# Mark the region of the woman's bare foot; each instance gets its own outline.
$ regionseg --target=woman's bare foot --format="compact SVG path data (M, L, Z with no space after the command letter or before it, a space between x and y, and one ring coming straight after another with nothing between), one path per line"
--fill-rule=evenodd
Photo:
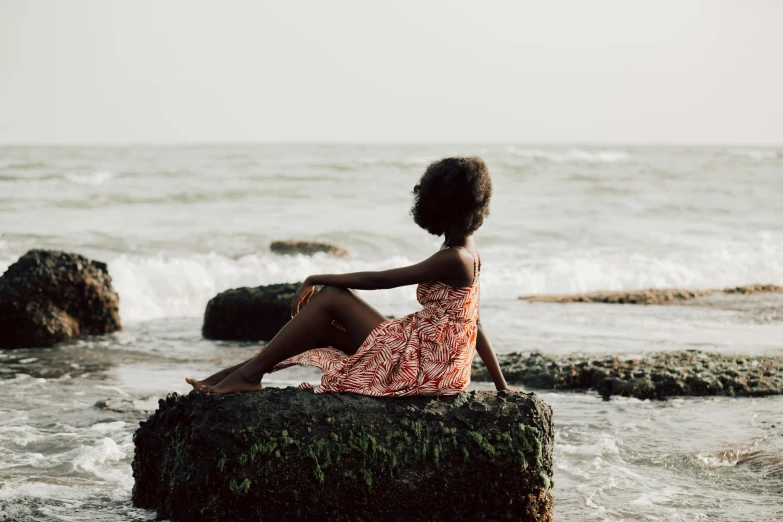
M227 371L223 371L218 373L203 380L198 380L194 378L190 377L185 378L186 382L192 386L195 390L201 391L204 387L208 386L212 386L217 384L231 374Z
M236 371L217 384L212 386L203 386L201 390L207 393L224 393L247 392L261 390L262 386L260 382L249 382L241 375L240 371Z
M191 385L195 390L200 391L207 385L203 382L191 377L186 377L185 379L187 383Z

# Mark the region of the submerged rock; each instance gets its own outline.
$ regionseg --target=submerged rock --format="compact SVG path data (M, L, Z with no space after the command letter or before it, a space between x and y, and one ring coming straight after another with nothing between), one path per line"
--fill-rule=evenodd
M759 293L783 293L783 287L771 284L756 284L752 285L741 286L737 287L724 289L723 292L729 294L740 294L747 295Z
M160 402L160 407L135 433L133 502L136 506L157 510L159 517L177 521L225 520L432 521L551 521L553 502L551 491L553 432L551 408L532 393L472 392L450 397L375 398L352 394L314 394L309 390L286 388L241 394L208 396L194 391L189 396L172 395Z
M530 302L569 303L581 302L588 303L629 304L658 305L686 301L719 293L748 295L758 293L783 293L783 287L770 284L755 284L719 290L692 290L671 288L622 291L601 291L588 293L555 295L540 295L522 296L518 298Z
M42 347L49 346L74 336L106 334L120 330L119 297L112 287L106 264L88 259L80 255L56 251L42 250L31 250L8 268L0 279L0 348Z
M138 408L132 399L118 398L115 397L97 401L94 405L94 407L100 410L112 412L126 416L130 416L138 418L138 413L145 413L148 415L152 413L152 411Z
M682 303L682 306L686 306L729 311L733 312L733 320L744 323L766 324L779 322L783 322L783 292L747 290L750 287L742 287L742 291L731 292L727 290L724 292L716 293L711 296Z
M698 297L710 295L715 292L711 290L654 289L653 289L632 291L597 292L578 294L521 296L520 299L531 302L571 303L575 302L621 304L663 304L671 302L690 300Z
M783 356L754 356L726 355L690 350L686 351L652 353L640 359L634 359L615 356L554 356L537 353L514 353L497 355L507 381L538 389L581 390L594 390L606 397L617 395L648 399L658 399L673 396L703 396L716 395L739 396L761 396L783 394ZM476 360L473 369L473 380L491 380L485 368Z
M290 319L290 303L301 283L283 283L252 288L246 287L228 290L219 294L208 302L205 312L201 335L209 339L252 341L269 341Z
M300 254L310 256L317 253L324 253L338 257L344 257L348 256L348 251L338 246L329 243L310 241L282 240L272 242L270 246L270 250L275 253L285 255L291 255Z

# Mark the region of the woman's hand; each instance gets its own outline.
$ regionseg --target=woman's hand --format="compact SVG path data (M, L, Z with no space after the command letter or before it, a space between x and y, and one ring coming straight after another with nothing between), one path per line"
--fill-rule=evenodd
M292 299L290 307L291 315L292 319L300 310L300 305L303 306L307 305L314 292L314 286L311 282L309 276L303 282Z
M520 388L515 386L507 385L509 384L505 384L500 386L496 387L497 391L519 392L520 392L524 391Z

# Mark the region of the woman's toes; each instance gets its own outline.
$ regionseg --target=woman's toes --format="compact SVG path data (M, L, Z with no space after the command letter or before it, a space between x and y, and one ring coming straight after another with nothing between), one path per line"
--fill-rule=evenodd
M203 388L203 384L198 380L193 378L188 377L184 380L189 384L195 389L197 390L201 390Z

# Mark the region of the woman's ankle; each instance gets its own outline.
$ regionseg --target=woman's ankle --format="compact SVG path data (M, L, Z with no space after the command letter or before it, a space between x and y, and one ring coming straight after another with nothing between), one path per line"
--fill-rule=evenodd
M254 384L260 383L262 379L266 372L258 372L248 369L247 365L237 370L237 372L242 379L246 382Z

